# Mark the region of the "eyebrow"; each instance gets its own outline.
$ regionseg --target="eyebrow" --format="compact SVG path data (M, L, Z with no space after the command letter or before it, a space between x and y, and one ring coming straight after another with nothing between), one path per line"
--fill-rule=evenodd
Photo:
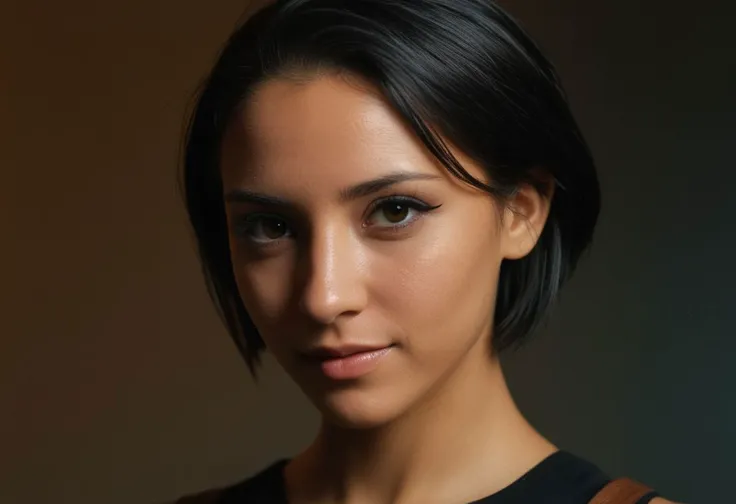
M340 201L345 202L350 201L365 197L385 189L393 185L403 182L417 180L438 180L442 178L438 175L414 172L399 171L388 174L375 179L369 180L341 190L340 193ZM292 204L287 200L282 198L242 189L235 189L228 192L225 196L225 202L242 203L251 203L260 204L266 206L289 206Z

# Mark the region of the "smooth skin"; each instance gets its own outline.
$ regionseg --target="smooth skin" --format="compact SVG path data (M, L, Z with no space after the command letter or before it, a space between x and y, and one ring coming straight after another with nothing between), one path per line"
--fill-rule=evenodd
M269 350L320 411L324 420L315 441L286 467L287 490L290 504L462 503L480 499L509 485L557 449L526 422L510 395L497 357L491 348L494 306L501 262L523 257L532 250L548 216L549 198L524 185L509 201L501 202L451 176L405 126L399 117L370 85L346 73L325 73L278 77L262 83L247 99L223 139L221 167L234 272L243 303ZM320 346L338 346L348 344L391 346L373 371L355 380L337 381L329 379L303 354ZM472 175L486 181L482 169L457 150L453 152Z

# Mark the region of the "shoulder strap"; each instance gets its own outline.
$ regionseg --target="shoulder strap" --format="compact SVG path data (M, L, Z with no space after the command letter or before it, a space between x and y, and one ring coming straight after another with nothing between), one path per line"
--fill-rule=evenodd
M621 478L612 481L596 494L589 504L635 504L643 497L653 492L653 490L640 483L627 478Z

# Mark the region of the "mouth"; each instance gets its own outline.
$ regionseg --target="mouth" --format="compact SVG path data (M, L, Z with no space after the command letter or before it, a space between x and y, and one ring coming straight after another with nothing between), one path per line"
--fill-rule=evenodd
M316 364L325 376L333 380L348 380L360 378L374 370L378 365L393 349L395 344L383 346L370 346L348 345L337 347L321 347L307 353L308 360Z

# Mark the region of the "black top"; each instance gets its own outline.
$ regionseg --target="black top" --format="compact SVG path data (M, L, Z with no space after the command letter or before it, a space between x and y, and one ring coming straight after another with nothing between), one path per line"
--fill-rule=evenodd
M509 486L492 495L470 504L587 504L610 480L598 467L567 452L561 451L550 456ZM217 504L287 504L283 472L288 460L281 460L254 476L225 490ZM637 504L647 504L655 497L656 493L652 493L639 500Z

